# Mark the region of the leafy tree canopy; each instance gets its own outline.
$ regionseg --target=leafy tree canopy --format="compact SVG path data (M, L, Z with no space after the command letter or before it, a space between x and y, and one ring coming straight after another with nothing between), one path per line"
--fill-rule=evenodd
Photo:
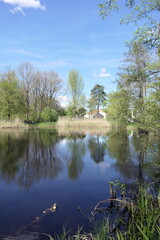
M105 102L106 98L106 93L104 91L104 86L100 85L97 84L91 91L90 97L91 95L91 97L88 102L88 105L91 110L96 109L97 109L97 114L99 111L99 109L101 105Z
M130 119L131 121L131 112L129 107L130 103L130 96L126 90L122 89L118 91L113 93L108 94L107 105L107 116L108 120L112 121L113 122L117 122L118 124L125 125L127 124Z
M100 4L99 5L99 9L100 15L104 18L108 17L112 12L116 10L116 11L121 10L119 9L125 6L122 4L131 9L131 13L121 19L121 23L125 23L128 24L129 22L133 22L137 24L138 22L143 20L143 22L142 26L138 28L134 35L134 39L132 40L138 40L144 43L150 48L155 48L159 49L160 45L160 25L158 22L159 19L158 14L160 10L160 0L127 0L123 1L117 0L106 0L108 1L104 1Z
M17 77L14 70L8 69L8 71L0 75L0 113L3 118L7 118L9 120L14 116L25 113L24 112L24 97L19 85Z
M83 106L85 102L85 96L83 92L84 88L84 83L82 78L77 70L71 70L68 75L68 79L67 90L69 101L69 107L70 111L72 108L72 113L71 115L75 116L73 117L77 116L78 112L77 112L79 108Z

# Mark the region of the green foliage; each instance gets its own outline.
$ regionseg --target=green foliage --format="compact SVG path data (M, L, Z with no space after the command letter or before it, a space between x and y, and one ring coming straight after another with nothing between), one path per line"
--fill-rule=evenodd
M46 107L45 107L42 112L41 115L41 119L39 119L43 122L56 122L58 119L58 115L57 111L52 108Z
M114 180L116 181L109 181L109 183L116 187L121 193L123 196L126 189L126 185L118 180Z
M78 108L71 106L70 105L67 109L67 116L71 118L78 117L79 118L84 117L84 116L86 113L86 109L82 107L78 107Z
M160 76L160 61L158 60L151 62L149 55L149 51L143 45L138 42L134 42L128 45L129 51L125 54L124 65L120 69L119 77L117 81L120 91L126 92L126 101L119 93L119 97L117 94L117 99L111 95L109 99L110 103L108 106L108 117L116 118L118 119L119 114L121 122L125 122L125 119L121 118L123 115L126 119L136 122L140 128L159 129L159 115L160 101L159 97L160 93L160 86L159 82ZM132 118L128 115L127 110L127 102L128 104L128 108L132 114ZM118 113L116 117L117 111Z
M99 109L102 104L103 106L104 101L105 103L106 97L106 93L104 91L104 86L100 85L96 84L98 85L95 85L93 89L91 89L91 91L90 96L91 96L88 102L88 106L90 110L97 109L97 114L99 111Z
M135 0L126 0L122 2L118 0L106 0L108 1L103 1L103 3L99 5L100 15L104 18L108 17L114 10L118 10L124 7L124 2L126 7L130 8L131 13L123 18L120 23L125 23L127 24L131 22L137 23L142 21L143 19L143 23L141 27L139 27L135 33L134 37L134 41L137 40L150 48L155 48L159 49L160 44L159 29L159 24L155 13L159 12L160 10L160 0L139 0L141 1Z
M90 111L91 111L95 110L96 106L95 100L92 98L90 98L87 103L87 105Z
M78 117L84 117L84 116L86 113L86 109L84 107L80 107L80 109L79 107L77 111Z
M64 112L60 106L59 99L61 88L62 81L59 77L57 73L52 71L47 72L35 71L33 66L29 63L22 63L19 68L19 79L14 71L10 69L0 75L0 118L9 120L16 117L20 117L24 119L35 121L40 120L42 114L43 121L57 121L57 112L62 116ZM54 112L50 110L55 108Z
M107 115L107 119L112 122L116 122L119 125L127 125L128 122L131 118L131 112L129 108L130 100L128 92L122 89L116 92L108 94L107 105L107 109L106 111Z
M146 101L144 105L145 113L145 115L143 121L144 125L145 125L149 128L153 129L157 129L160 130L160 125L159 121L160 117L160 60L158 60L148 65L147 70L147 71L150 76L150 81L147 87L149 93L146 99Z
M76 117L78 109L84 105L85 101L85 96L83 92L84 88L84 83L82 78L77 70L71 70L68 75L68 83L67 88L69 100L69 107L68 112L69 110L69 115Z
M159 112L160 104L159 99L160 91L159 93L160 65L160 61L151 61L150 57L152 53L151 50L155 50L158 58L160 55L160 25L158 22L157 14L160 10L160 0L150 0L152 1L144 0L126 0L122 1L116 0L107 0L99 4L100 15L104 18L108 17L114 10L118 11L125 6L130 8L130 14L124 17L121 21L121 23L127 23L134 22L135 24L140 23L140 25L135 33L133 38L127 45L129 50L125 57L125 65L121 68L121 72L119 73L118 86L120 89L124 89L128 94L130 101L128 106L133 114L132 118L140 127L145 128L159 129ZM122 96L117 96L117 101L114 96L110 94L109 99L109 104L107 109L108 117L110 120L127 124L127 119L131 119L127 111L127 105L123 100L124 105L118 102L122 100ZM93 107L94 102L89 102L89 105ZM148 48L150 51L146 52Z
M17 77L14 71L9 69L9 70L0 76L0 115L1 117L9 120L17 116L22 116L24 113L25 109L24 98L23 93L20 88Z

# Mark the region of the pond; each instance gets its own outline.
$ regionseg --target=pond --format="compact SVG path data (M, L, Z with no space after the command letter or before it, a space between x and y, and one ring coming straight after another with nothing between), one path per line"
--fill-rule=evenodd
M89 224L87 219L78 210L79 206L85 214L89 214L90 212L98 202L109 197L109 186L108 181L118 180L126 184L129 190L133 189L136 181L151 181L158 182L158 170L157 165L160 155L160 139L152 135L144 135L140 136L135 132L131 132L112 130L106 132L75 132L57 131L53 129L33 129L31 130L1 130L0 133L0 233L0 239L50 239L43 234L44 233L53 235L61 232L64 225L69 229L76 230L78 225L88 229ZM55 202L57 207L56 211L45 213L45 210L50 208Z

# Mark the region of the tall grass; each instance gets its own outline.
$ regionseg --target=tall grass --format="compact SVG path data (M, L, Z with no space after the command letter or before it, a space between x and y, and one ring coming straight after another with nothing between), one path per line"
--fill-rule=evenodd
M20 118L16 118L14 119L9 121L5 120L1 120L0 123L0 129L7 128L28 128L28 125L23 123L22 120L18 119Z
M56 122L56 127L67 128L72 128L76 129L85 128L89 129L102 128L109 128L111 126L107 120L103 119L77 119L63 118L59 118L57 124Z

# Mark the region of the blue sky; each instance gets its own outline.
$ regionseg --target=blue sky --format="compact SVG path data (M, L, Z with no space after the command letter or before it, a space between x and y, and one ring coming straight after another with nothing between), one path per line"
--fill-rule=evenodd
M27 61L32 63L41 70L53 70L59 73L60 77L64 80L64 87L67 80L67 76L70 70L74 69L78 70L85 83L85 93L88 98L91 90L97 84L104 85L107 93L115 89L114 81L120 65L120 62L123 58L123 54L126 50L124 41L130 40L135 29L134 25L120 25L119 21L121 17L127 14L127 9L123 8L118 14L115 13L110 17L104 20L98 15L98 5L103 0L0 0L0 72L4 71L9 66L17 68L20 63Z

